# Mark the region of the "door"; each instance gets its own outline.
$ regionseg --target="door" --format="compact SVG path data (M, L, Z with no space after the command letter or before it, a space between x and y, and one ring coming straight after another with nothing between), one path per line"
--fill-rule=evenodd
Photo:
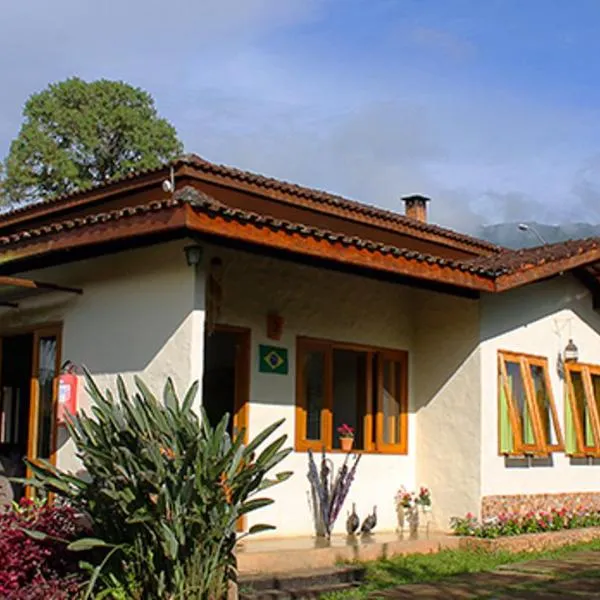
M23 494L23 486L10 481L14 477L21 478L26 476L24 459L27 455L28 447L28 426L30 407L31 377L33 362L33 333L9 337L0 338L0 502L0 506L20 499Z
M61 327L57 326L38 329L24 333L0 337L1 358L0 363L0 504L19 499L24 493L31 497L34 491L7 481L12 477L30 476L25 467L24 457L32 461L43 458L55 463L57 379L60 367Z
M225 415L229 415L228 430L231 436L245 429L244 443L248 442L248 416L250 365L250 330L225 326L217 326L211 335L205 339L204 370L202 393L202 403L209 421L215 427ZM245 531L247 521L243 515L237 522L237 531Z
M231 435L240 431L246 429L245 441L247 441L249 386L249 367L250 331L246 329L218 325L214 332L205 340L204 369L202 399L203 405L210 423L215 427L225 414L229 415L228 431Z
M28 455L29 460L45 459L55 463L56 430L56 406L58 386L58 377L60 370L60 350L61 340L60 329L53 327L36 330L33 337L33 364L31 380L31 400L29 416Z

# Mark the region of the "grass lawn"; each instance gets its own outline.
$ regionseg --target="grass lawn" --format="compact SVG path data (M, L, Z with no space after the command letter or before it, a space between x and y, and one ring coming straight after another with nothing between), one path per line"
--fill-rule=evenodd
M411 583L422 583L442 580L456 575L489 571L503 565L542 558L559 558L580 550L600 550L600 539L588 543L572 545L557 549L538 552L525 552L513 553L505 551L493 552L482 550L443 550L438 553L402 556L366 563L367 571L365 584L349 592L324 595L322 600L360 599L375 591Z

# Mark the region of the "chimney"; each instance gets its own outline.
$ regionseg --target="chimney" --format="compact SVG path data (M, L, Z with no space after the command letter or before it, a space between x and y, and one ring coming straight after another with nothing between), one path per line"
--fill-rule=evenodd
M405 205L405 215L409 218L423 222L427 222L427 202L431 201L429 197L417 194L402 197L402 199Z

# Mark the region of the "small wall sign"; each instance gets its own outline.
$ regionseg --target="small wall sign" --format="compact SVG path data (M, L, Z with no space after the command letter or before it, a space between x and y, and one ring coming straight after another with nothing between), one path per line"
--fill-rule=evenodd
M276 347L268 345L259 345L259 372L264 373L279 374L284 375L288 374L288 350L285 348Z

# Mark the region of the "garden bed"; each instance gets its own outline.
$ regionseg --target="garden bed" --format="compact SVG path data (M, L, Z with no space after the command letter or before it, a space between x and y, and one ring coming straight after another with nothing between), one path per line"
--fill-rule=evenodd
M464 536L460 538L459 547L465 549L480 549L490 551L533 552L592 541L600 538L600 527L586 527L577 529L569 529L536 533L530 533L492 538L484 538L472 536Z

